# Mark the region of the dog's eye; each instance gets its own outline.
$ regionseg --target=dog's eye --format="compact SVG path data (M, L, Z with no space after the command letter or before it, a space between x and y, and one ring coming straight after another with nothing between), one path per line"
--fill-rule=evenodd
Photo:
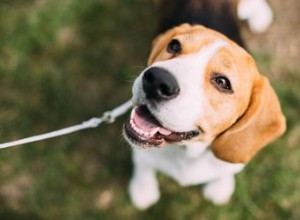
M232 87L229 79L226 77L222 75L216 75L218 76L214 76L211 78L211 82L220 92L227 93L233 93Z
M167 48L167 52L171 54L176 55L180 53L181 51L181 46L180 42L176 39L173 39L168 43Z

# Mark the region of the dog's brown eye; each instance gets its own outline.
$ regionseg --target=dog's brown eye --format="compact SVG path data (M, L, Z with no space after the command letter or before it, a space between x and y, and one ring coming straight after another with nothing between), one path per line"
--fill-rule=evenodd
M176 39L172 39L169 43L167 47L167 52L174 55L179 54L181 51L181 46L180 42Z
M228 78L222 75L217 75L219 76L213 76L211 80L212 84L221 92L228 93L233 93L232 87L230 82Z

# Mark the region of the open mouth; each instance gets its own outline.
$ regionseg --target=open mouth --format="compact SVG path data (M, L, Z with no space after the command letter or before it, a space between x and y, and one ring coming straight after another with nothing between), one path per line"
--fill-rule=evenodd
M170 143L179 142L184 140L188 140L198 135L200 131L196 130L185 132L175 132L163 127L158 121L151 113L145 104L140 106L136 107L132 110L130 121L124 124L124 132L126 136L131 142L140 146L158 146L166 142Z

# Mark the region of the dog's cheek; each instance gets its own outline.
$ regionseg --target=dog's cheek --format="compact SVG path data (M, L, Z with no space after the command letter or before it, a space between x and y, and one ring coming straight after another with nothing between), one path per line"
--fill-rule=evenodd
M179 96L175 99L165 103L160 104L156 109L153 109L153 112L155 112L155 116L161 121L164 126L172 129L179 132L183 132L196 129L197 127L196 123L199 116L203 114L202 109L203 109L202 102L196 102L198 99L194 93L184 92L186 93Z

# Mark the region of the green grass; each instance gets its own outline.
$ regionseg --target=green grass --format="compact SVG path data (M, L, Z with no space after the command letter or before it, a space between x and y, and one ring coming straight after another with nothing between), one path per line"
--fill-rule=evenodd
M282 75L275 77L270 76L281 101L288 120L288 130L284 137L261 152L237 178L237 189L230 203L221 207L217 207L204 200L198 187L180 188L172 179L159 175L162 196L157 205L144 212L140 212L132 207L127 194L127 185L132 169L129 146L121 139L121 128L126 116L111 125L102 125L98 128L58 138L0 151L0 219L150 219L296 219L300 219L300 167L299 163L300 155L300 119L300 68L291 68L288 63L282 67ZM133 79L145 65L156 25L156 16L152 1L124 0L90 0L86 1L72 0L61 1L57 0L15 1L3 0L0 4L0 143L49 131L78 123L112 108L129 98ZM276 61L276 57L266 54L255 54L261 69L268 71Z

